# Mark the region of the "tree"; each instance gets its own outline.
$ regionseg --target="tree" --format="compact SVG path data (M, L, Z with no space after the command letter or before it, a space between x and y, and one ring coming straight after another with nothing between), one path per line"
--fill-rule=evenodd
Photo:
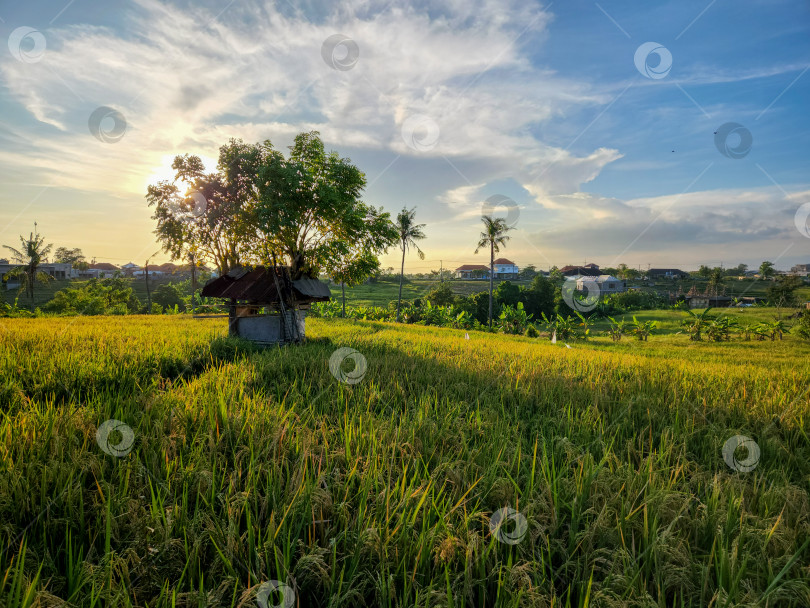
M166 310L173 310L176 306L178 310L183 311L185 308L181 291L176 285L169 283L165 283L157 286L151 296L151 302L159 305Z
M759 273L760 277L767 279L772 278L775 274L775 267L773 263L769 261L763 261L759 268Z
M536 319L541 318L543 314L550 315L554 312L555 300L555 287L553 283L543 275L539 274L533 279L531 284L528 289L521 290L518 301L522 302L527 313L532 315Z
M484 225L484 229L480 234L479 241L475 253L476 254L483 248L490 248L489 293L489 300L488 323L490 328L492 327L493 307L493 300L494 260L494 254L500 251L500 247L505 247L507 241L511 238L505 233L513 228L508 226L504 218L493 218L490 216L486 215L481 218Z
M796 291L802 284L801 279L794 275L785 275L777 277L774 283L768 287L766 291L767 297L770 303L778 308L795 306L797 303Z
M711 276L712 269L705 265L701 265L697 273L699 277L706 279L709 279Z
M297 135L288 157L273 149L269 141L252 147L248 155L249 165L255 157L261 159L253 186L256 194L255 227L261 238L257 255L265 263L276 256L290 265L293 280L304 276L317 277L321 269L332 268L334 259L340 259L351 265L354 260L359 266L348 269L355 277L367 260L365 254L379 255L397 242L398 233L388 214L362 202L360 197L366 185L365 175L346 158L342 158L334 151L327 153L317 131ZM354 252L365 252L358 257Z
M81 249L77 248L69 249L65 247L60 247L55 250L54 259L56 263L68 263L74 268L85 270L89 266Z
M558 268L557 266L551 266L549 273L549 280L552 282L560 282L564 281L565 277Z
M194 254L198 260L212 263L222 275L249 257L256 244L255 227L251 226L252 212L256 203L255 181L260 164L266 161L266 150L247 145L240 141L233 140L220 148L217 172L208 174L200 157L186 154L175 157L172 166L176 173L173 181L162 181L155 185L150 185L146 196L149 206L155 208L152 218L158 222L155 232L165 252L170 253L172 261Z
M452 305L455 301L455 295L449 285L445 283L441 283L431 289L425 297L433 306L445 306Z
M495 300L500 304L515 307L518 303L521 291L519 286L514 284L510 281L507 280L500 283L494 293Z
M725 271L720 267L716 267L711 270L708 278L709 280L708 288L713 292L715 296L718 294L718 290L723 284L724 279L725 275Z
M416 224L414 220L415 216L415 208L410 210L404 207L398 215L395 225L398 235L399 245L402 251L402 257L396 318L397 322L400 322L400 312L402 293L402 288L404 277L404 264L406 251L412 246L415 248L420 259L424 259L424 253L420 250L415 241L425 238L423 230L424 224Z
M537 276L538 272L536 266L532 264L529 264L522 269L519 273L519 278L523 280L530 280Z
M346 313L345 285L353 286L361 284L366 278L375 274L379 269L379 261L374 251L368 250L355 250L350 251L345 255L333 260L333 269L330 276L336 282L341 283L342 299L342 315L345 319Z
M748 265L743 263L741 263L732 271L738 276L744 276L748 269Z
M21 247L19 250L7 245L3 246L12 252L12 259L18 266L6 273L3 280L15 279L20 281L20 290L26 292L30 299L31 312L34 311L35 284L40 283L46 283L51 281L54 277L38 269L45 257L51 252L52 244L45 244L44 239L37 232L32 232L27 240L20 234Z

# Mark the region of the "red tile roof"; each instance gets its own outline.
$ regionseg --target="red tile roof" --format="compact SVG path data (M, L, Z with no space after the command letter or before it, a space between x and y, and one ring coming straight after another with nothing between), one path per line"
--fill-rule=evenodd
M489 270L489 267L484 265L466 264L456 268L455 272L462 271L485 270Z
M512 261L505 258L499 258L495 260L494 259L494 264L509 265L516 265Z

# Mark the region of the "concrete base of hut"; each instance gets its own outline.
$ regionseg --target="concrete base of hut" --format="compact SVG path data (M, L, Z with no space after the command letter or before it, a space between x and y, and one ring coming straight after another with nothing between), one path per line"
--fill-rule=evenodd
M235 335L261 345L280 344L303 341L305 336L305 310L286 310L286 316L279 314L268 314L252 316L236 317L233 321L234 326L232 330Z

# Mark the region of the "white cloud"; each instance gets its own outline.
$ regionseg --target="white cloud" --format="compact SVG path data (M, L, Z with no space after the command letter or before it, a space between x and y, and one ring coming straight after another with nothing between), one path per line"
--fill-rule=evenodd
M404 2L351 4L313 21L302 14L289 15L272 6L236 4L218 18L150 0L138 0L125 21L126 35L100 26L73 26L46 30L49 44L46 56L37 65L6 61L0 68L11 94L39 121L55 128L52 132L30 136L26 153L0 152L0 162L46 172L54 185L90 191L143 194L145 178L155 173L165 155L184 152L212 155L229 136L253 141L268 138L283 146L301 129L319 129L330 146L394 150L398 154L479 159L488 162L491 179L512 174L543 192L571 191L594 176L619 153L602 149L581 158L546 145L530 134L528 127L550 119L572 104L599 104L607 101L584 86L531 66L523 45L542 36L552 16L537 6L488 0L416 6ZM112 106L126 116L128 131L117 144L101 144L88 133L87 118L98 105ZM361 55L354 69L339 72L326 65L320 54L324 39L338 31L356 40ZM436 148L421 152L409 148L400 134L404 121L417 112L434 119L440 133ZM554 171L542 175L542 167L554 163Z

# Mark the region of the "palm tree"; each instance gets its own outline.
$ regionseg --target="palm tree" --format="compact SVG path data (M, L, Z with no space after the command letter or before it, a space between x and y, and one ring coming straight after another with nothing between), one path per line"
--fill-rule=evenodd
M493 311L493 296L494 258L494 254L500 251L501 246L505 246L510 237L505 234L513 227L507 226L505 218L493 218L490 216L486 215L481 218L484 225L484 229L480 234L480 238L475 252L476 254L483 248L488 247L490 250L490 265L489 298L488 323L490 328L492 327Z
M406 251L411 245L415 248L420 259L424 259L424 253L420 250L415 241L426 237L422 229L426 224L416 224L414 220L415 216L415 208L409 210L403 206L402 211L398 214L396 222L396 227L399 234L399 240L402 251L402 258L396 319L398 323L400 320L400 310L402 294L402 289L404 277L404 264Z
M21 288L30 297L31 311L34 312L34 292L36 283L46 283L53 279L51 275L38 269L52 248L52 244L45 245L44 238L33 231L27 240L20 234L21 249L19 250L7 245L3 246L12 252L14 262L20 265L7 272L3 280L16 279L20 281Z

